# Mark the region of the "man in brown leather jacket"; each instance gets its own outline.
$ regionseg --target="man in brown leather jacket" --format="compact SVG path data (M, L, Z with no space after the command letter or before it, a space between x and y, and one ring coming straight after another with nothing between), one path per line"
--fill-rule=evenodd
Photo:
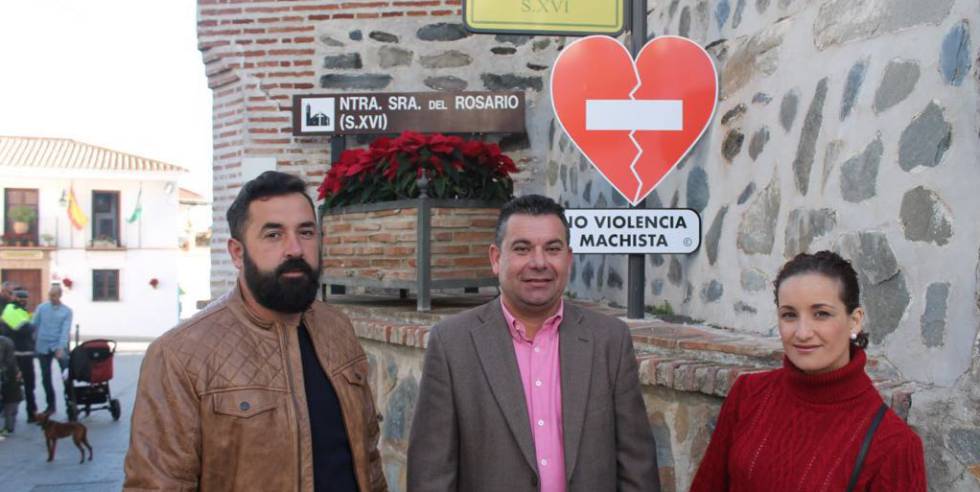
M345 491L374 492L387 490L377 445L379 435L378 416L367 380L368 364L347 317L331 306L315 300L319 282L320 238L313 206L301 179L271 170L245 184L227 213L231 237L227 247L239 274L236 288L189 320L166 333L150 345L143 362L133 414L130 445L125 461L125 490L206 490Z

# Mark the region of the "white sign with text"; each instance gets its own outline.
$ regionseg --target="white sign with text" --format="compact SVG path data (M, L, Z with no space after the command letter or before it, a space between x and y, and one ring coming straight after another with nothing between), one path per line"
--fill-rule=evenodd
M573 253L594 254L628 254L633 253L650 254L677 253L684 254L693 252L701 246L701 218L694 210L688 209L566 209L566 216L569 222L571 235L570 243Z

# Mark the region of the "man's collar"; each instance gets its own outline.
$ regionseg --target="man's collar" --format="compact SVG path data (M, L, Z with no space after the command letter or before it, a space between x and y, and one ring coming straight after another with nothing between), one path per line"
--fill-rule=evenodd
M241 284L241 278L236 279L235 287L228 299L228 305L246 317L249 322L263 329L271 329L275 322L266 320L258 315L248 304L245 298L244 288Z
M519 321L507 307L502 295L499 299L501 308L509 329L513 333L520 333L522 337L524 335L522 327L519 327L518 322ZM561 323L561 322L564 317L564 302L563 298L560 298L559 303L555 312L544 320L541 326L542 328L552 323L556 326ZM524 324L521 320L521 326Z

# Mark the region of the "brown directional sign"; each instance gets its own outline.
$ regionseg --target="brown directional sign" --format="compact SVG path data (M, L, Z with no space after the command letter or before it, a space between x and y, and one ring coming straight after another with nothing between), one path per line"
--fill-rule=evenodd
M525 101L523 92L419 92L415 93L358 93L293 95L293 134L298 136L319 135L371 134L399 133L403 131L413 131L425 133L523 133L525 129Z

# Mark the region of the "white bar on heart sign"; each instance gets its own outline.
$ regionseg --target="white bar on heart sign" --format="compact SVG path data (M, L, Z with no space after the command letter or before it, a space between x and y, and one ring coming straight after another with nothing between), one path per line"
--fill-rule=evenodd
M683 131L683 100L586 100L586 130L607 130L624 131L640 130L653 131Z

